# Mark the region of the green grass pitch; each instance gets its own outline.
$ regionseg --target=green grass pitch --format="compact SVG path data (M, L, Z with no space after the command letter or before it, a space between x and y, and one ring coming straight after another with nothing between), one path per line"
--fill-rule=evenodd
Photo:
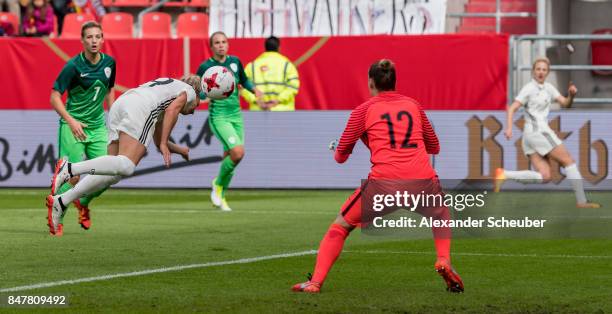
M450 294L445 291L442 279L434 272L435 252L432 239L411 240L366 236L357 231L348 239L343 253L330 274L320 295L297 294L290 291L291 285L305 280L314 265L315 254L259 260L243 259L314 250L350 191L241 190L228 192L228 200L235 211L227 213L211 208L208 190L110 190L92 203L92 229L84 232L78 224L74 207L70 208L64 220L64 236L60 238L49 237L46 225L44 201L47 189L0 189L0 290L23 286L195 264L208 266L86 282L79 282L15 292L0 292L4 300L9 295L68 295L69 307L60 309L9 307L0 304L0 312L87 312L138 313L213 312L235 313L310 312L346 313L378 312L391 313L501 312L542 313L562 312L579 313L612 313L612 239L487 239L465 238L453 240L453 265L463 278L467 290L462 294ZM498 201L508 198L519 206L539 197L554 197L564 204L574 204L571 192L506 193ZM594 193L594 199L604 204L612 204L612 193ZM609 205L599 211L611 219ZM205 264L239 260L245 263Z

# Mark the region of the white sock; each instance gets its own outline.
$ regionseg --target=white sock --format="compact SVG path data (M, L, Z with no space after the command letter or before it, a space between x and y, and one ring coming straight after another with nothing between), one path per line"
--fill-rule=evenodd
M504 174L507 179L511 179L525 184L536 183L542 183L543 179L542 175L538 172L529 170L519 171L512 171L504 170Z
M573 189L575 193L576 200L578 204L582 204L587 202L586 196L584 190L582 177L575 163L571 165L564 168L566 173L567 179L569 179L571 183Z
M73 176L82 174L109 175L111 176L118 175L126 177L132 175L136 166L130 159L122 155L115 156L104 156L76 163L70 163L69 166L70 172Z
M88 175L82 179L71 189L66 192L60 196L62 203L66 206L71 203L75 200L80 198L91 194L107 187L116 183L121 179L121 176L95 175Z

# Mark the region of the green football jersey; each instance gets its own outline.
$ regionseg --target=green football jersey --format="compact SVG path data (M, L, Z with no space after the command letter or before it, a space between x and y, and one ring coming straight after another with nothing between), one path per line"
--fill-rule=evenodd
M115 81L116 64L114 59L106 54L102 53L99 61L95 65L86 59L83 52L82 52L67 62L58 76L54 84L53 89L63 94L67 89L68 95L66 104L66 108L69 114L77 120L86 124L90 127L98 127L105 124L105 120L103 102L109 90L114 87ZM67 123L62 119L60 119L61 123Z
M202 63L197 70L197 75L202 77L208 68L215 66L222 66L231 71L235 79L236 87L231 95L225 99L219 100L210 100L209 110L211 115L222 115L224 116L240 114L241 107L240 109L239 95L237 85L240 84L249 91L253 91L254 87L253 83L247 78L241 61L235 56L227 55L225 62L221 63L217 61L212 57ZM205 99L205 94L201 93L200 98Z

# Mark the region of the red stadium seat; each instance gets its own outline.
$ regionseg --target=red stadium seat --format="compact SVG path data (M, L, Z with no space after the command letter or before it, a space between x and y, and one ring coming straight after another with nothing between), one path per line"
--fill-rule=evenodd
M189 6L194 7L209 7L209 0L190 0L189 2Z
M115 6L132 7L146 7L150 6L151 2L150 0L114 0L113 4L111 5Z
M0 12L0 21L6 23L6 22L10 23L13 27L13 35L17 35L20 33L19 24L19 20L17 16L11 13L7 12Z
M133 17L131 14L118 12L116 13L110 13L103 16L101 24L104 31L104 37L113 39L122 38L133 38Z
M465 17L461 19L461 24L456 31L459 33L492 33L496 32L496 22L495 18ZM507 17L501 19L501 32L511 34L531 34L536 32L536 17L523 18ZM536 13L537 9L537 2L534 0L501 0L501 12L525 12ZM488 13L495 12L496 8L496 0L469 0L465 5L465 13Z
M157 12L145 13L142 19L141 32L142 30L142 38L171 38L171 19L170 15L166 13Z
M204 38L208 37L209 19L208 15L204 13L184 13L179 15L176 27L178 37Z
M612 65L612 41L592 41L591 45L592 65ZM612 34L612 29L599 29L592 32L597 35ZM594 75L608 76L612 75L612 71L606 70L598 70L593 72Z
M95 21L95 18L91 14L87 14L69 13L64 17L63 28L62 32L60 36L62 38L81 38L81 27L85 22L90 21Z

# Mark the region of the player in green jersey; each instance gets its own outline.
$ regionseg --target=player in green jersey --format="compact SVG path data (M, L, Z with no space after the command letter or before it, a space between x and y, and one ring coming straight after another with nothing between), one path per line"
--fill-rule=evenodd
M211 202L225 211L231 211L225 198L225 193L234 174L235 169L244 156L244 133L243 120L239 100L239 93L236 87L233 93L224 100L210 100L209 107L209 120L212 131L221 142L224 150L224 155L218 175L212 182ZM223 66L232 72L237 83L246 89L255 95L261 103L263 95L246 76L242 63L237 57L228 54L229 46L227 36L222 32L216 32L211 35L209 42L213 57L203 62L197 70L197 75L202 77L206 70L213 66ZM201 93L201 98L204 99L205 95Z
M65 157L72 163L107 155L107 145L108 137L105 123L104 104L105 99L109 108L114 101L114 95L113 88L115 83L116 67L114 59L100 51L104 40L101 26L97 22L85 22L81 29L81 41L83 45L83 51L68 61L58 76L53 86L50 99L51 105L60 116L60 122L58 138L59 158ZM89 229L91 225L89 210L89 204L92 198L99 196L103 191L94 195L77 199L74 203L79 212L79 222L84 229ZM79 178L75 177L51 193L63 193L71 188L78 182ZM62 95L66 90L68 94L66 104L62 103ZM63 223L58 228L59 236L63 231Z

